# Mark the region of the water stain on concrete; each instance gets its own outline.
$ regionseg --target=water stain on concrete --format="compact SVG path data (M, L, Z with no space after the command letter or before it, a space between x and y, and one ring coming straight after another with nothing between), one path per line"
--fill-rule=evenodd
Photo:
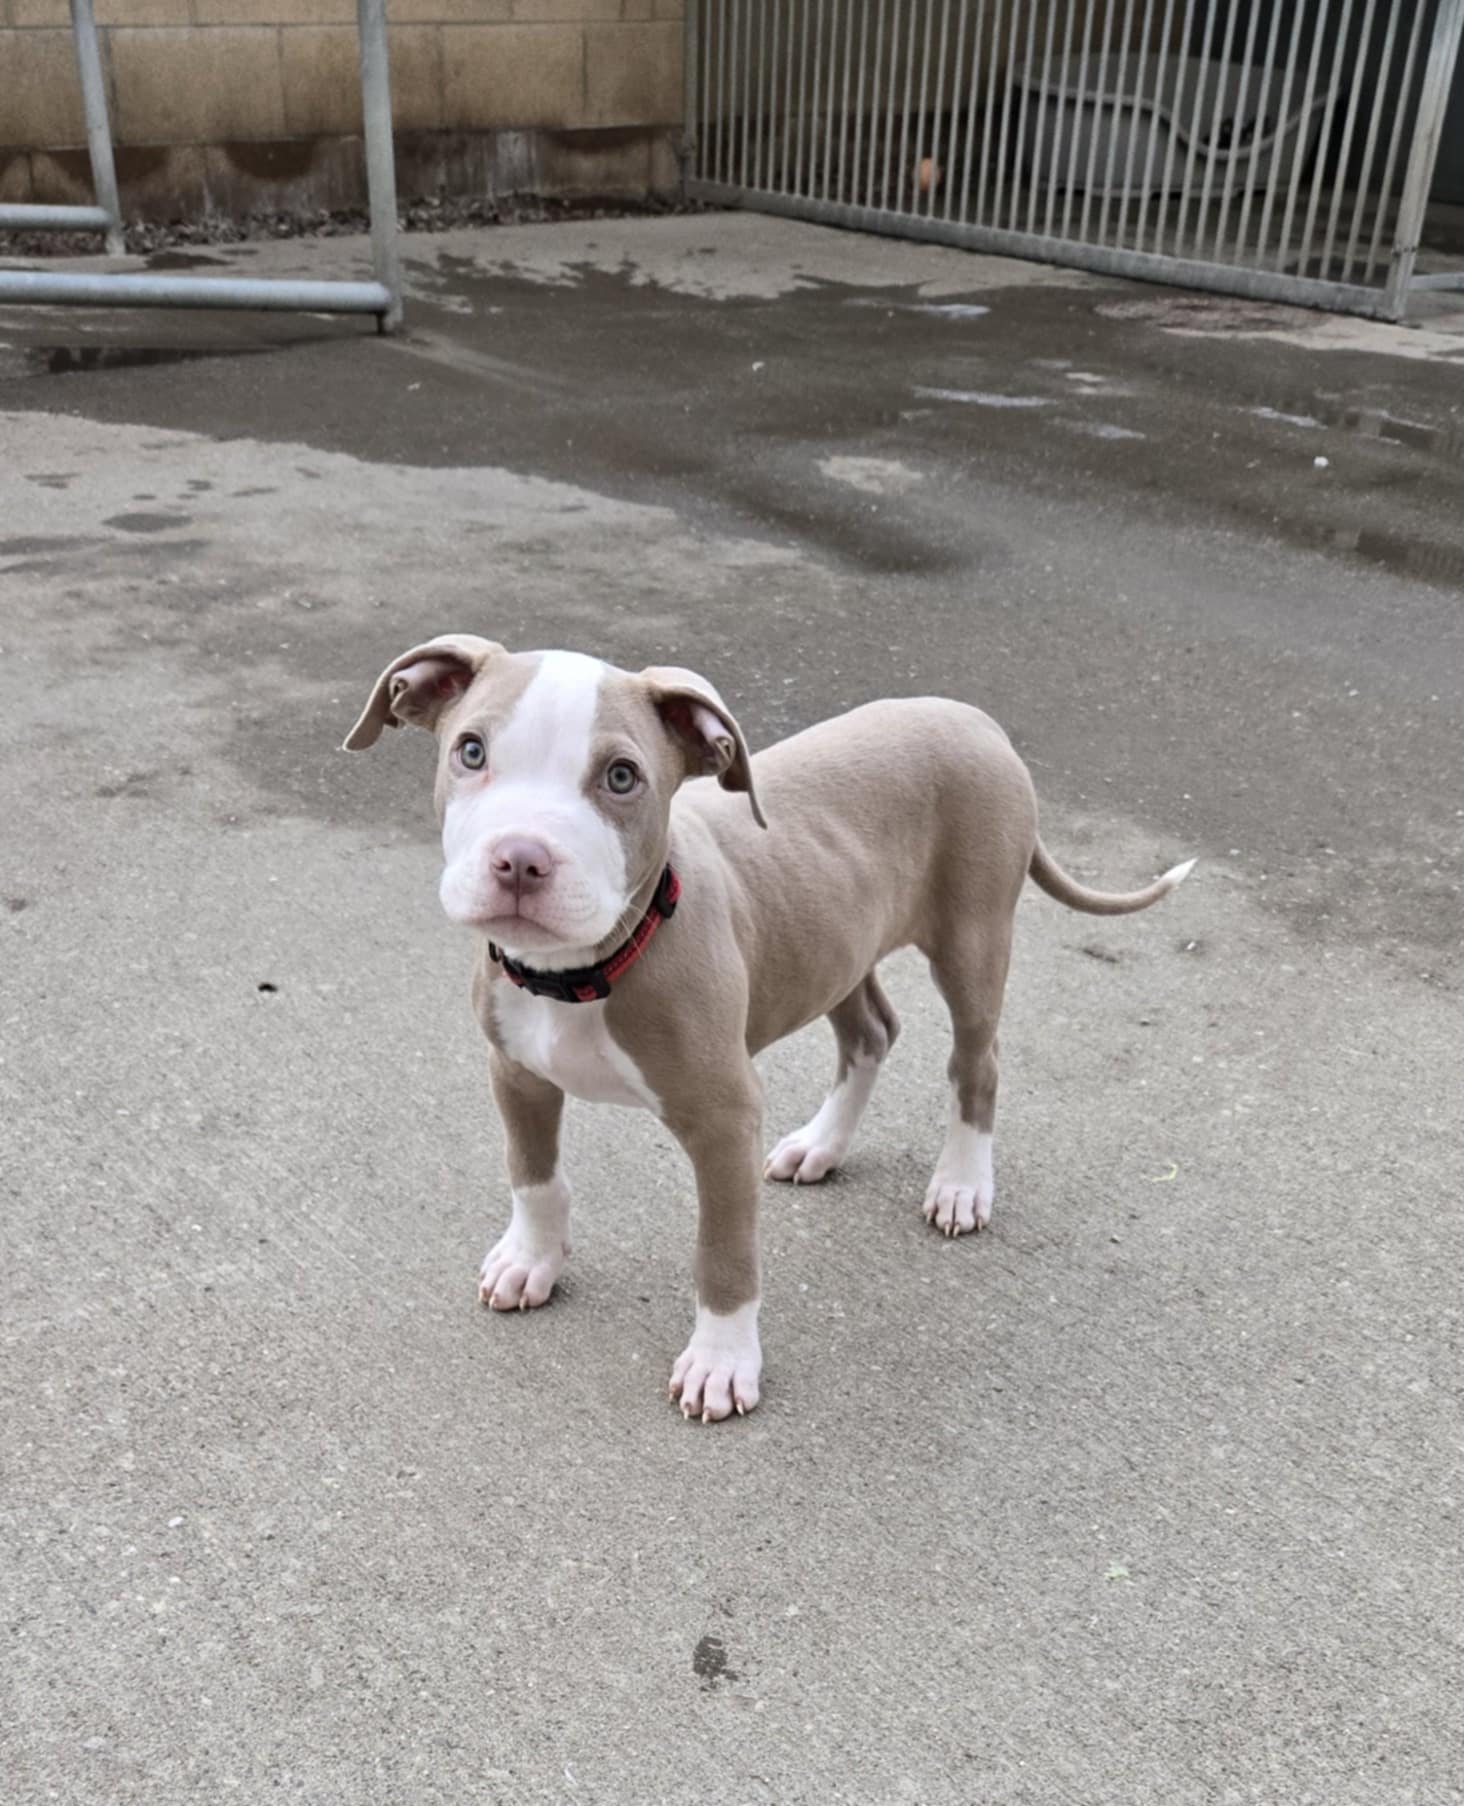
M102 524L131 533L158 533L190 524L192 518L188 515L153 513L141 511L120 514L106 518Z
M693 1671L698 1677L705 1692L715 1691L718 1686L739 1680L741 1676L729 1666L726 1647L721 1638L714 1634L708 1634L701 1638L693 1650L691 1660Z

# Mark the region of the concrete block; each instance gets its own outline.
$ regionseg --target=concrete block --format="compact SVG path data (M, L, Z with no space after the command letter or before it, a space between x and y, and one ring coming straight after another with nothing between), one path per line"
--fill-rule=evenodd
M539 166L540 179L545 193L608 196L642 196L647 190L650 169L649 136L641 127L615 130L592 130L543 132Z
M224 214L242 214L252 211L340 210L365 204L365 162L361 138L352 135L329 138L294 138L263 142L242 139L204 147L210 205Z
M28 149L85 144L85 124L70 30L35 30L0 32L0 146Z
M354 26L284 27L281 33L282 67L286 132L294 135L359 133L362 126L358 35ZM433 128L441 123L441 70L437 29L430 26L389 27L394 123L400 128Z
M623 7L628 0L512 0L512 15L515 21L532 22L562 22L583 23L591 21L617 21L624 17Z
M17 28L66 28L69 32L70 22L70 12L67 0L9 0L9 24Z
M585 27L587 94L583 123L588 126L680 123L683 109L682 26L674 21L590 26Z
M653 0L654 16L659 19L665 20L674 19L683 19L685 15L685 0Z
M33 198L31 182L31 159L24 150L0 151L0 204L29 204Z
M476 126L577 126L584 123L584 40L581 28L555 25L465 26L447 25L442 28L444 75L444 124L456 128Z
M491 23L508 21L512 15L512 0L388 0L388 14L390 22L464 23Z
M222 26L209 29L114 29L109 32L116 98L114 134L119 142L148 143L212 142L230 138L266 138L282 136L285 128L278 31L272 28Z
M336 23L354 25L357 15L354 0L193 0L197 20L200 25L238 24L243 25L295 24L322 25Z
M186 25L194 19L192 0L94 0L96 22L101 26L149 26Z

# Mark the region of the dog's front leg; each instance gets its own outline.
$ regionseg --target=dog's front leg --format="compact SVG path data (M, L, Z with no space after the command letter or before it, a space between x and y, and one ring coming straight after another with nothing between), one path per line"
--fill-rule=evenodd
M698 1193L698 1222L695 1263L696 1317L692 1338L673 1366L669 1390L687 1417L707 1422L750 1411L758 1403L761 1360L758 1326L760 1271L757 1219L761 1184L762 1109L760 1084L751 1066L730 1082L724 1077L701 1093L701 1105L693 1112L666 1120L693 1162Z
M512 1217L506 1232L490 1250L482 1267L479 1290L481 1301L499 1310L526 1309L544 1304L549 1298L569 1252L570 1191L559 1165L559 1131L565 1094L559 1088L493 1049L491 1055L492 1086L505 1134L508 1173L512 1192Z

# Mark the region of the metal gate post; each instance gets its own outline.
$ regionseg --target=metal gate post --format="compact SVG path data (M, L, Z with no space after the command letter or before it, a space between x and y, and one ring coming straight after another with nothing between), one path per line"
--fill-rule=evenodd
M378 315L378 330L383 333L396 332L402 323L402 284L397 239L397 212L387 36L384 0L358 0L358 27L365 144L374 274L391 298L389 307Z
M1392 318L1402 318L1410 288L1415 285L1414 271L1423 221L1464 23L1464 0L1440 0L1430 51L1423 82L1396 226L1393 254L1385 293L1387 310Z
M695 169L700 126L697 103L697 83L701 64L700 45L700 22L701 0L686 0L683 28L683 131L680 154L683 200L686 196L687 184Z
M74 44L83 98L90 164L96 201L110 221L106 229L106 250L109 255L121 255L125 249L103 72L101 64L92 0L70 0Z

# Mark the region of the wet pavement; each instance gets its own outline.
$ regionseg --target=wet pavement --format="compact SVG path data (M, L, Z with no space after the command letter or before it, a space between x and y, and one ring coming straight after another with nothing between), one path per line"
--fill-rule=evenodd
M1441 1801L1461 1799L1459 1169L1464 816L1464 318L1389 328L756 219L710 216L455 233L405 244L414 297L403 339L316 318L0 311L0 634L11 682L3 732L8 1423L13 1757L24 1799L167 1801L274 1790L310 1799L705 1801ZM1049 845L1087 880L1121 888L1198 851L1196 878L1146 917L1099 924L1029 899L1008 1003L994 1234L946 1247L917 1213L941 1128L944 1025L917 961L890 962L905 1033L846 1174L825 1188L767 1196L766 1404L744 1425L693 1431L659 1396L685 1323L690 1193L677 1151L649 1120L581 1107L569 1136L581 1225L564 1297L521 1323L476 1312L471 1273L501 1208L497 1140L464 991L468 952L437 915L425 740L349 761L333 751L377 668L414 639L453 628L707 671L758 745L873 695L934 690L978 700L1007 725L1036 776ZM814 1108L829 1053L817 1028L767 1058L770 1139ZM358 274L364 247L342 239L211 252L250 273Z

